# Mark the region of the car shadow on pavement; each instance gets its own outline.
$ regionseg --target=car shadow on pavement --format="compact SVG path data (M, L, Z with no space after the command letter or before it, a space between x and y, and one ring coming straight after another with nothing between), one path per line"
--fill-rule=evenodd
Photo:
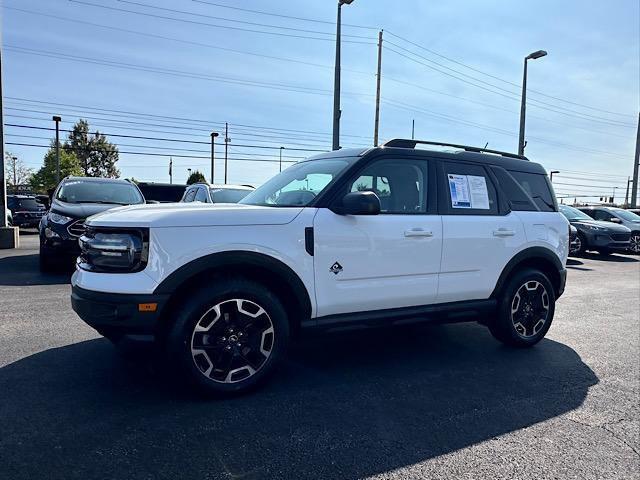
M17 286L40 285L51 285L66 284L70 283L70 279L72 272L71 268L63 269L54 273L41 273L39 270L39 254L31 254L29 255L19 255L0 258L0 286Z
M44 473L49 478L358 478L388 471L436 457L559 416L580 406L598 378L570 347L548 339L529 350L508 349L495 342L482 326L467 324L356 333L305 340L292 349L290 358L267 386L251 394L223 400L203 400L181 392L157 375L151 375L144 363L125 362L105 339L98 339L43 351L0 368L0 451L0 469L13 479L38 477Z
M611 254L605 255L597 253L592 253L589 252L582 254L582 258L599 261L613 262L626 263L634 263L640 261L638 258L632 256L626 255L621 255Z

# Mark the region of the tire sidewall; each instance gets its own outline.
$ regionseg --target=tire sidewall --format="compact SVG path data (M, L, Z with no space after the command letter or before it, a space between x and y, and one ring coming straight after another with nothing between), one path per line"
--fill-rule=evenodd
M580 256L585 254L587 249L587 245L586 236L580 232L578 232L578 237L580 241L580 248L572 254L576 256Z
M179 380L185 381L201 393L208 395L221 395L245 392L255 388L268 378L285 354L289 338L289 325L286 313L280 301L265 287L257 283L240 279L220 279L220 283L200 289L176 309L175 319L166 337L166 360L170 369ZM274 330L274 342L272 351L267 360L255 374L244 380L234 383L222 383L207 379L200 371L193 360L191 352L191 338L196 324L201 318L203 314L216 304L234 298L241 298L254 302L262 307L270 317Z
M499 320L500 324L499 326L505 342L513 346L526 347L534 345L544 338L551 326L554 317L556 296L552 285L547 276L538 270L530 269L526 269L515 274L510 280L503 293L500 303ZM542 328L536 335L529 338L521 337L517 332L511 318L511 306L516 293L527 281L538 281L543 285L547 292L549 299L549 306L548 317Z

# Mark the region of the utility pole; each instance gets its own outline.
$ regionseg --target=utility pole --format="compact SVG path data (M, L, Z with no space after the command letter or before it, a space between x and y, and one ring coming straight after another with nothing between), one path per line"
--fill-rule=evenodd
M0 37L0 249L4 249L15 248L19 246L19 232L17 227L8 227L7 223L6 204L7 206L6 197L5 160L4 139L3 95L2 90L2 40Z
M12 157L13 167L13 179L14 193L17 193L17 176L16 169L17 157L15 156Z
M629 205L628 201L629 199L629 188L631 181L631 177L628 177L626 188L625 196L624 207L628 207Z
M282 152L285 147L281 146L280 145L279 154L279 171L282 172Z
M412 119L412 131L411 138L412 140L415 139L415 119Z
M335 57L334 80L334 95L333 118L333 127L332 150L336 150L340 149L340 119L341 115L340 100L340 90L341 46L341 9L343 4L351 4L354 0L338 0L336 35L336 50Z
M217 132L213 132L210 134L211 138L211 182L212 186L215 182L214 180L215 158L215 138L219 135Z
M225 123L225 149L224 153L225 157L224 164L224 182L225 186L227 184L228 174L228 145L230 141L230 139L228 133L228 123Z
M170 157L169 168L169 170L170 184L174 183L172 181L172 157Z
M61 116L53 116L52 119L55 123L56 135L56 186L60 183L60 153L59 130L59 123L61 120Z
M374 147L378 146L379 132L380 101L381 83L382 50L383 34L383 30L380 30L378 38L378 57L376 81L376 96L375 113L374 136Z
M525 124L526 102L527 76L527 63L529 59L537 59L546 56L547 52L543 50L539 50L528 55L524 60L524 64L522 88L520 122L519 134L518 155L524 155L524 150L526 145L525 138Z
M635 151L634 159L633 178L631 200L631 208L637 208L637 202L638 186L639 176L640 150L640 114L639 112L637 133Z

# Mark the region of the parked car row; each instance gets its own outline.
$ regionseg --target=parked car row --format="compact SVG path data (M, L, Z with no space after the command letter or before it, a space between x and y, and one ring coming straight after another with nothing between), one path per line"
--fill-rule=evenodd
M570 254L579 256L587 251L596 251L604 255L616 252L630 252L636 254L640 253L640 217L632 212L623 209L612 207L586 207L576 208L564 205L559 205L560 210L576 230L570 246Z
M81 252L78 241L84 232L84 223L88 217L114 208L147 203L165 203L170 202L235 203L252 191L254 187L229 185L211 186L201 183L190 186L141 182L137 184L127 180L84 177L68 177L63 179L52 194L50 207L47 213L44 205L34 197L11 196L9 202L14 207L13 225L22 225L39 226L40 244L40 267L42 271L49 271L75 260Z

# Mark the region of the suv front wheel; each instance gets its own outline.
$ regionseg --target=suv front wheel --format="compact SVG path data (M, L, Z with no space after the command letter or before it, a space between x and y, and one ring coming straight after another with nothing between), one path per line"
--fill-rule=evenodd
M167 338L168 364L178 371L179 378L185 379L198 390L206 394L215 395L245 392L259 385L270 375L285 354L289 338L289 326L286 313L279 299L269 290L260 284L245 279L220 279L209 288L204 288L194 293L180 309Z
M518 347L527 347L535 345L545 336L551 325L555 309L555 294L551 283L543 273L534 269L524 269L511 277L502 293L502 297L499 301L497 316L489 325L490 331L496 339L508 345Z

